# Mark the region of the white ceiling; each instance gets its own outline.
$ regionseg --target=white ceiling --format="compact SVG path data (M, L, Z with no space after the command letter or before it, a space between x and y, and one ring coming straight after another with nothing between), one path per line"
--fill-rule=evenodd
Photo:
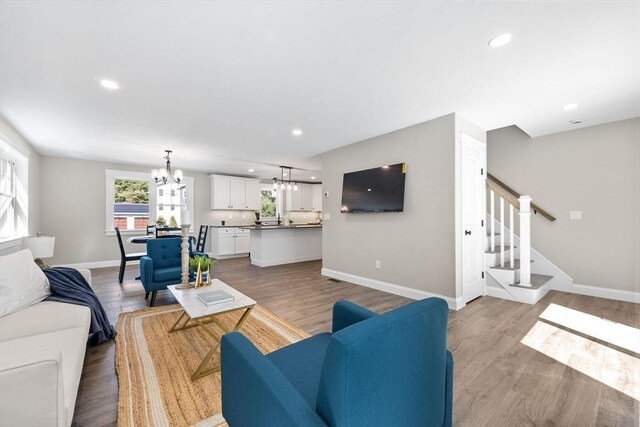
M165 148L174 149L173 166L202 171L249 174L246 169L254 167L256 176L275 177L279 163L311 171L294 171L294 178L307 179L320 169L319 153L457 111L486 130L516 124L532 137L640 115L640 4L636 2L325 2L176 2L56 1L22 2L4 0L0 2L0 113L43 154L150 165L159 165ZM497 50L487 47L489 38L507 32L513 35L512 43ZM107 91L98 85L101 78L110 78L120 83L119 91ZM580 104L575 111L563 112L562 105L573 102ZM292 128L302 128L303 136L292 137ZM568 124L573 119L585 120L581 126Z

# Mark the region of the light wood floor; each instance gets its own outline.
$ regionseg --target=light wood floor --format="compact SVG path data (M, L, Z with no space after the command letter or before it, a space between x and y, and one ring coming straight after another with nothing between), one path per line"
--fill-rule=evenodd
M458 312L450 311L448 346L454 354L454 426L499 426L534 425L573 426L638 426L640 402L594 378L604 366L618 371L618 378L612 384L629 384L637 372L632 372L640 355L541 319L540 315L549 304L553 303L640 329L640 305L556 292L551 292L535 306L487 297L480 298ZM380 312L405 304L408 299L344 282L333 282L320 275L321 262L310 262L266 268L251 266L247 258L220 261L216 267L215 276L253 298L262 306L310 333L330 330L332 304L341 299L348 299ZM100 346L88 349L75 410L74 425L82 426L116 425L118 388L114 365L115 344L111 341ZM145 307L143 287L134 278L138 273L138 266L129 266L122 286L117 283L117 268L93 269L93 285L113 323L121 312ZM564 363L546 355L563 345L572 355ZM160 305L176 303L168 292L159 292L156 304ZM540 347L536 350L520 341L533 334ZM547 331L550 337L540 336L542 330ZM622 363L614 355L626 358ZM598 361L604 354L609 359Z

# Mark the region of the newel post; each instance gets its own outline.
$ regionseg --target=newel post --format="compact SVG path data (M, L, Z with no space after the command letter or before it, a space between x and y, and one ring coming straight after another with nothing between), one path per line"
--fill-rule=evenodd
M531 196L522 196L519 198L520 208L519 216L520 218L520 285L531 287L531 236L530 232L531 206Z

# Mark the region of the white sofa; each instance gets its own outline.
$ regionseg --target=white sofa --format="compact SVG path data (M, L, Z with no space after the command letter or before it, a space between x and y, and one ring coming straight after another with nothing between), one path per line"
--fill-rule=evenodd
M89 307L57 302L42 301L24 309L0 318L0 426L71 426L79 383L82 371L91 316ZM92 275L89 270L79 270L90 284Z

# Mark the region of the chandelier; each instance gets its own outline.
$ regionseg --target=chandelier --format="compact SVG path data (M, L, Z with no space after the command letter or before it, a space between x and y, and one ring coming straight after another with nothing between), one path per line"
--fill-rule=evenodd
M289 190L293 189L294 191L298 191L298 186L297 182L292 182L292 173L293 167L285 166L280 166L281 172L281 178L279 179L275 177L273 179L273 190L275 191L279 189L283 191L286 187ZM286 181L284 178L284 173L285 169L288 170L288 178Z
M177 184L180 184L183 178L182 170L178 169L172 172L171 166L170 155L172 152L172 150L165 150L166 156L162 158L166 160L166 164L165 168L157 169L152 169L151 174L157 185L162 180L162 184L166 184L169 178Z

